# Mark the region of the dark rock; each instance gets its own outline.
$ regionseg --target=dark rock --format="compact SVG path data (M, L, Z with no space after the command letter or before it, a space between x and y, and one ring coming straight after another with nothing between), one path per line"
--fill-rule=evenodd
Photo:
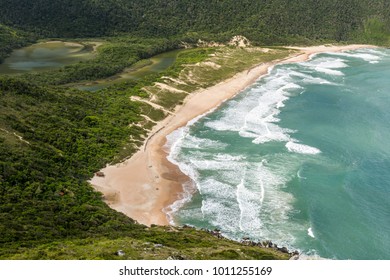
M167 260L185 260L185 257L180 255L172 255L168 257Z
M288 249L285 247L281 247L283 248L278 248L279 251L285 253L289 253Z

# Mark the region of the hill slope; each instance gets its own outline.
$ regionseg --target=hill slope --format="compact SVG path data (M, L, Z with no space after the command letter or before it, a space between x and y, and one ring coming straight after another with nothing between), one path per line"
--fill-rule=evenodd
M111 209L102 200L101 194L94 191L87 181L93 174L107 163L120 159L134 152L144 139L147 132L154 123L164 118L164 113L143 102L132 100L131 96L146 96L141 88L152 84L164 75L179 73L184 66L204 60L214 49L184 49L172 68L139 81L131 81L97 92L85 92L69 88L51 86L46 83L23 76L16 78L0 76L0 258L116 258L115 251L126 250L126 258L165 258L178 256L185 258L287 258L288 255L255 245L249 246L217 237L207 232L188 229L152 227L148 228ZM185 96L169 96L162 105L166 106L178 104ZM264 53L263 60L275 58L272 54ZM248 59L249 65L256 62Z
M132 82L95 93L79 91L55 85L84 80L92 80L112 75L142 59L179 46L181 40L196 41L199 37L224 41L236 34L241 34L258 44L279 44L312 42L318 40L353 40L386 44L388 39L390 15L389 2L382 0L322 0L260 0L226 1L152 0L19 0L0 0L0 59L14 48L33 42L36 38L59 37L90 37L113 36L99 50L95 59L38 75L28 74L18 78L0 77L0 258L80 258L112 258L118 244L133 242L143 251L144 242L162 244L176 254L190 244L195 252L187 252L185 256L203 258L287 258L261 248L250 249L244 254L232 252L230 248L239 249L241 245L226 240L221 243L216 239L203 243L197 241L213 238L205 232L198 233L186 230L156 228L149 230L109 208L87 182L94 172L115 158L132 154L144 139L148 129L165 116L162 112L142 103L132 101L129 97L142 94L140 89L162 78L158 74L142 81ZM168 70L175 73L185 64L200 62L208 55L209 50L199 50L182 58L182 64ZM166 106L174 106L182 99L166 95L161 98ZM131 258L152 257L133 252ZM73 251L88 246L87 253ZM144 122L142 115L148 115L152 121ZM211 252L208 248L212 242L216 245ZM97 245L101 252L93 254Z
M19 48L29 43L31 43L35 41L36 37L30 33L25 32L3 25L0 22L0 62L1 64L2 60L6 55L12 51L12 49Z
M244 0L239 2L232 0L201 0L197 1L183 0L146 0L142 1L132 0L39 0L35 1L23 0L18 1L0 0L0 23L25 29L44 36L65 37L77 37L111 35L119 33L128 33L146 36L171 36L187 34L198 32L205 34L242 34L251 40L267 44L288 42L289 37L313 39L342 40L352 39L364 32L367 19L374 18L388 31L390 27L390 3L385 0L324 0L320 1L312 0Z

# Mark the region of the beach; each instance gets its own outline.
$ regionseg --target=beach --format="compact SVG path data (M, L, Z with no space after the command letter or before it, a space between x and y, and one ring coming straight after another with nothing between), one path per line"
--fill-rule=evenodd
M139 151L130 158L122 163L101 169L105 176L94 176L90 182L96 190L102 193L107 204L114 209L127 215L142 224L149 225L154 224L167 226L170 222L164 209L181 198L184 183L191 180L181 172L178 167L167 160L167 151L163 150L166 143L166 136L175 130L185 125L193 119L210 111L242 91L268 72L269 68L280 63L292 63L305 61L315 54L325 52L338 52L363 48L371 48L375 46L367 45L347 45L341 46L289 47L298 51L287 58L269 63L264 63L239 73L232 77L209 88L193 92L184 100L183 105L177 107L173 114L169 116L155 126Z

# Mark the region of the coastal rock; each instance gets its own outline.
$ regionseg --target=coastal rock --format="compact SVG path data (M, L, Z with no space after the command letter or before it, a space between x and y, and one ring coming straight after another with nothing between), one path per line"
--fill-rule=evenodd
M172 255L168 257L167 260L185 260L186 258L184 256L180 255Z
M251 45L249 40L245 37L240 35L237 35L233 37L228 44L228 45L232 46L243 47L249 47Z
M289 260L299 260L299 254L297 255L294 254Z
M94 174L98 177L105 177L105 176L104 172L100 171L99 171Z
M289 253L288 249L285 247L281 247L283 248L278 248L279 251L285 253Z
M125 252L122 250L118 250L116 253L117 256L125 256Z
M264 245L265 248L271 248L275 245L270 241L269 240L265 241L263 245Z

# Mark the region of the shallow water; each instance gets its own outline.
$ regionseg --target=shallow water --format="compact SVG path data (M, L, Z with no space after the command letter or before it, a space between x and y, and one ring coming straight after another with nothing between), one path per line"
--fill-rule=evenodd
M66 65L89 59L93 57L92 50L86 49L84 46L75 44L68 44L65 42L43 42L19 49L13 51L9 57L5 59L3 63L0 66L0 74L21 74L33 71L36 72L57 69Z
M149 59L150 63L149 64L137 69L131 68L126 69L118 75L107 80L98 81L92 84L77 86L78 89L90 91L94 91L99 90L118 83L125 82L131 80L138 80L143 78L148 75L161 72L173 65L176 60L178 53L182 50L176 50L154 56Z
M168 137L168 144L171 148L169 159L178 165L183 172L192 178L194 184L186 186L186 195L182 201L175 204L171 214L175 223L213 229L218 227L227 236L234 239L249 237L255 240L270 240L291 249L298 249L306 254L338 259L390 259L390 140L390 78L390 51L385 49L363 49L344 53L331 53L317 55L307 62L277 66L265 77L224 105L191 125L176 131Z
M37 72L57 69L66 65L93 58L92 50L80 45L65 42L54 41L50 42L45 42L36 44L16 50L11 53L10 57L6 58L0 66L0 74L21 74L31 72ZM149 59L149 64L139 68L135 68L131 67L125 70L121 73L108 79L98 81L88 84L76 85L77 88L82 90L95 91L119 83L131 80L139 80L150 74L158 73L163 71L173 65L180 50L175 50L154 56Z

